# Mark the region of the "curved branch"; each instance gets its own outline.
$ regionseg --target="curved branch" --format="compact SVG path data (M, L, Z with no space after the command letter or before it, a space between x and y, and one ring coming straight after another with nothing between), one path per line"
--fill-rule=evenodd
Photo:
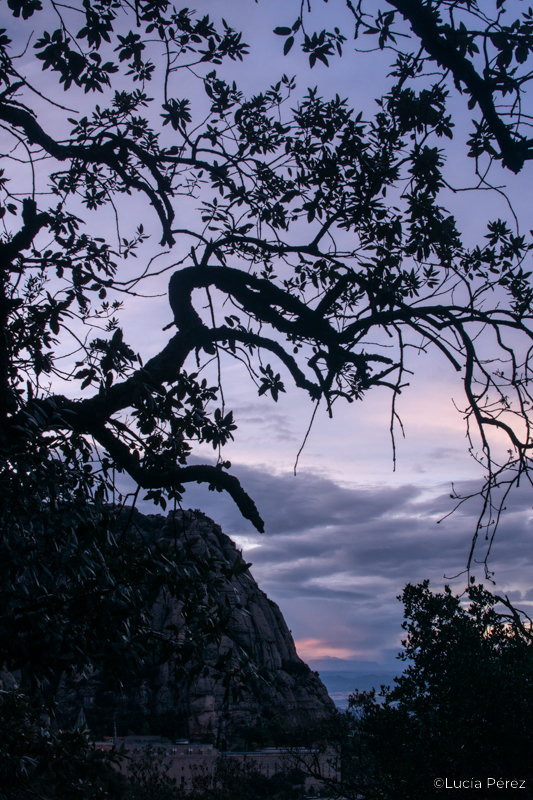
M322 393L321 388L316 384L308 380L299 367L296 361L279 343L275 341L251 332L232 329L224 326L209 330L209 340L213 342L220 341L229 341L233 340L237 341L270 351L287 367L297 387L302 388L308 391L310 396L314 400L318 400Z
M125 468L130 476L144 489L159 488L175 488L179 490L184 482L206 482L215 487L228 492L245 518L250 520L259 532L264 532L264 523L252 499L244 490L236 477L224 471L219 467L210 465L194 465L182 467L178 466L162 470L142 467L137 452L132 453L126 444L115 437L105 426L91 426L88 432L101 444L115 461Z
M104 164L119 175L126 186L130 186L146 194L154 206L161 222L163 233L161 244L171 246L175 242L171 228L174 217L174 212L168 198L170 190L163 175L158 169L156 160L132 142L125 138L110 142L108 146L93 144L89 146L68 144L63 146L46 133L31 113L23 108L5 103L0 103L0 119L13 126L23 130L30 144L35 144L42 148L46 153L59 161L78 160L87 163ZM128 176L124 171L123 159L115 153L115 147L133 153L155 178L158 187L156 192L146 181Z
M173 311L177 327L184 330L194 329L198 331L203 324L190 300L193 289L213 286L233 297L254 317L275 327L279 332L314 339L337 347L337 333L323 317L293 295L279 288L269 280L245 273L238 269L227 267L206 267L189 267L173 274L169 283L169 301ZM291 321L274 309L277 305L288 314L297 318Z

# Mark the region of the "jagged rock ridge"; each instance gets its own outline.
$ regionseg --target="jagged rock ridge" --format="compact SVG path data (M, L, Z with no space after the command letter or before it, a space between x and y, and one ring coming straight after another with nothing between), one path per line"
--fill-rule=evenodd
M91 731L101 734L112 733L116 724L119 733L149 733L208 740L221 745L243 729L268 725L274 719L288 727L308 724L333 711L334 706L318 676L298 657L292 637L279 608L258 586L250 572L246 571L232 580L226 591L233 606L238 598L241 609L233 608L227 632L222 638L219 649L224 652L231 648L248 654L257 674L248 681L248 687L238 698L226 697L223 684L212 677L199 677L191 683L175 680L171 663L153 669L141 678L124 678L122 692L110 691L101 676L86 679L62 680L57 693L61 724L66 727L73 725L82 706ZM175 537L176 528L189 538L197 538L200 549L208 548L210 552L232 566L240 555L235 545L219 526L200 512L176 512L176 516L142 515L135 510L135 523L142 535L154 541L163 537ZM179 604L173 598L161 595L153 609L153 626L162 632L168 624L179 624Z

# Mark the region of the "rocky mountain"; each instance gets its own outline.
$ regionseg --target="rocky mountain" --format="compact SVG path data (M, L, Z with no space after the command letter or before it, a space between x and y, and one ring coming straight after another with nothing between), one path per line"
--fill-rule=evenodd
M231 650L230 667L243 657L250 667L246 684L235 697L214 674L213 668L192 679L178 678L172 661L150 669L140 676L123 675L121 691L107 685L105 676L62 678L56 696L60 709L59 722L62 727L74 727L82 708L90 730L99 735L111 735L116 726L118 734L154 734L208 741L223 746L246 729L268 727L274 720L288 728L311 723L331 712L334 706L321 680L297 655L294 642L278 606L261 591L250 572L246 570L222 585L220 601L232 610L217 651L207 655L207 663L214 664L221 654ZM161 515L142 515L134 510L133 520L140 535L153 542L178 536L193 542L196 553L208 553L223 564L234 565L240 555L234 544L215 523L200 512L184 511L165 517ZM180 602L162 592L152 610L154 630L162 632L170 625L180 627Z

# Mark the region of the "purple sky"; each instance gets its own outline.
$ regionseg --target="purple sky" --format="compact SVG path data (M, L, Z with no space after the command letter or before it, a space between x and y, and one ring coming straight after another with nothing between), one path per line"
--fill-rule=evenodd
M239 429L226 454L266 521L266 533L260 536L240 515L229 498L195 485L188 489L183 506L205 510L242 549L261 588L280 605L304 660L328 655L388 662L399 649L402 611L396 597L407 582L430 578L435 590L464 569L475 524L476 506L472 503L441 524L436 522L451 510L450 489L453 480L466 491L479 484L484 473L468 454L463 418L453 405L463 406L461 382L440 356L411 353L411 365L416 372L398 407L407 433L403 441L398 430L398 461L394 473L389 431L390 398L386 392L374 389L361 403L336 407L333 421L320 411L294 477L293 467L313 410L306 396L289 387L278 403L258 395L239 365L229 362L224 366L223 383L227 408L233 409ZM281 51L283 40L270 33L276 25L291 25L299 14L299 1L237 0L194 4L199 13L224 16L230 25L242 29L252 51L245 63L216 67L219 74L238 83L245 94L270 87L284 73L297 75L299 94L315 84L326 97L338 93L368 116L375 107L374 100L386 87L387 65L380 55L356 56L349 40L342 60L334 60L329 70L318 64L312 72L297 48L285 59ZM531 572L531 494L524 489L512 496L494 548L492 562L497 590L526 603L533 600ZM167 273L150 288L154 298L129 301L121 318L127 340L146 360L163 346L169 336L160 329L172 319L166 296ZM467 239L479 238L487 218L509 214L502 196L463 194L448 197ZM532 167L527 165L522 176L498 173L500 184L507 182L516 207L529 228L528 183ZM316 1L315 28L344 21L344 31L352 30L342 0ZM451 145L449 171L459 185L463 177L464 161L461 146ZM187 254L191 242L178 242L170 255L162 255L157 264L168 266ZM123 235L130 236L128 221L140 222L134 200L126 211ZM195 206L185 199L179 212L182 223L196 218ZM97 222L112 241L113 231L109 219L101 215ZM198 459L213 458L213 452L207 445L197 451ZM156 231L145 253L155 254ZM142 206L142 218L150 231L149 212ZM463 575L452 582L460 590L465 585ZM53 124L54 110L46 111L49 126ZM144 266L143 257L127 268ZM79 97L79 104L100 101ZM181 95L188 96L186 79Z
M390 396L386 391L374 390L359 404L336 406L333 421L320 411L294 477L293 467L313 410L306 397L289 386L277 404L258 396L239 365L227 363L223 379L227 407L233 409L239 428L226 454L247 491L253 496L266 522L266 533L260 536L239 514L229 498L195 486L188 488L183 505L204 510L241 546L262 589L280 605L304 660L329 655L391 662L400 645L402 608L396 598L406 583L430 578L435 591L448 582L462 591L466 577L446 580L464 571L478 508L473 502L442 523L436 524L454 505L449 497L452 481L466 493L479 486L484 473L468 453L463 417L454 406L463 407L462 383L440 354L411 355L414 376L399 405L407 438L397 437L397 464L394 472L390 436ZM348 42L343 60L333 61L329 71L319 65L311 72L296 47L287 59L281 56L281 40L268 34L277 25L292 24L300 4L237 1L226 15L230 24L241 26L252 48L244 70L238 65L229 69L230 76L250 91L270 85L284 72L297 75L299 90L318 84L324 94L348 96L355 107L371 113L387 72L379 56L356 57ZM531 573L532 494L524 489L511 498L490 560L497 591L506 592L526 609L533 596ZM501 196L465 194L448 198L468 241L481 238L488 217L507 216L508 210ZM518 209L527 221L527 176L504 176L500 169L497 180L506 181ZM460 186L464 164L461 147L452 144L449 171ZM343 2L315 3L321 14L343 13ZM212 460L212 450L207 446L199 453ZM323 22L331 29L332 17Z

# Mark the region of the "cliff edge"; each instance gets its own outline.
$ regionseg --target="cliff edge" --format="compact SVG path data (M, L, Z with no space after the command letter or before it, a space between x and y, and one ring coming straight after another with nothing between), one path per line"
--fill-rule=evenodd
M207 663L215 664L220 654L232 651L230 662L237 664L237 654L251 665L245 684L236 695L209 671L190 679L178 678L172 661L153 667L138 676L123 675L121 689L110 688L102 674L86 677L62 678L56 696L60 712L58 720L61 727L74 727L82 707L89 727L95 735L111 735L116 728L119 735L143 733L224 743L246 729L271 726L273 722L288 728L309 724L333 711L334 705L318 676L298 657L292 636L278 607L259 587L250 572L246 570L222 585L220 601L231 611L217 651L207 654ZM186 511L168 515L143 515L135 510L131 516L138 533L150 541L181 538L191 543L198 553L208 553L221 563L232 567L241 556L236 546L217 524L200 512ZM180 602L162 591L152 609L153 628L161 633L170 625L180 626Z

